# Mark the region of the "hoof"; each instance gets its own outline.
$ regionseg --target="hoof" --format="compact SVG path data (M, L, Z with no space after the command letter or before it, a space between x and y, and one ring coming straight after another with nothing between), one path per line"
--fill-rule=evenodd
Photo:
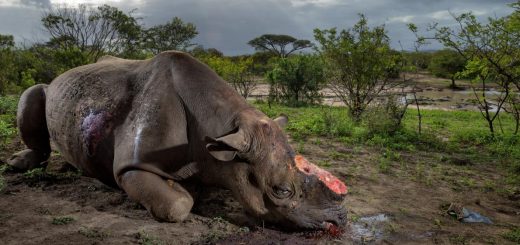
M21 171L25 171L40 167L46 167L47 163L45 159L42 155L42 154L30 149L26 149L26 150L21 151L12 155L11 158L7 160L7 164L11 166L16 170Z

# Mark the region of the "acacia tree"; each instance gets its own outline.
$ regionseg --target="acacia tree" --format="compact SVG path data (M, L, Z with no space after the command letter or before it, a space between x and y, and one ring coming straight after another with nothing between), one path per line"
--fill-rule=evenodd
M145 30L144 35L144 47L155 55L163 51L170 50L185 50L190 47L196 45L190 41L198 34L195 24L189 23L184 23L179 17L175 17L170 21L165 24L157 25Z
M474 84L479 84L484 91L481 95L475 91L473 86L474 93L479 103L481 113L488 123L490 133L494 136L494 129L493 122L499 115L505 103L516 103L515 100L508 99L511 93L511 87L514 86L518 92L520 89L520 1L511 5L515 10L511 15L500 18L488 18L488 22L484 24L479 22L473 13L465 13L453 16L458 25L454 28L445 26L441 27L435 23L429 28L435 32L435 39L442 43L446 47L456 50L464 59L468 61L463 75L474 78ZM490 98L495 101L496 107L496 111L491 111L492 105L489 96L484 92L488 88L491 81L499 85L501 94ZM514 104L510 107L515 108Z
M288 35L265 34L249 41L248 44L253 47L258 51L267 51L271 52L277 56L281 58L285 58L295 51L311 47L313 46L309 40L300 40ZM291 47L289 48L289 44Z
M330 88L346 105L349 109L349 113L356 121L360 120L363 113L367 107L381 92L387 88L390 83L390 79L398 66L397 62L399 58L399 54L391 51L389 43L390 40L383 25L370 28L364 15L360 15L360 20L356 23L352 29L339 31L334 28L326 30L314 29L315 38L320 45L317 49L325 61L325 69Z
M103 5L96 8L81 3L78 7L68 7L64 6L53 8L45 12L41 20L44 28L51 38L51 42L60 46L60 48L68 50L77 48L82 52L86 52L92 60L96 60L105 53L129 54L138 51L140 35L141 35L141 26L137 23L137 19L132 16L132 12L125 13L114 7L107 5Z

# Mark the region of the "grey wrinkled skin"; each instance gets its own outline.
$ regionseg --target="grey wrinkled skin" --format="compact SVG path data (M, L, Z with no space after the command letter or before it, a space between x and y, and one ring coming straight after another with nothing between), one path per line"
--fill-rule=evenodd
M287 122L286 116L272 120L250 105L224 81L205 65L185 53L170 51L142 61L121 59L109 56L101 58L97 63L79 67L68 71L58 77L49 85L36 85L23 92L19 103L17 118L21 137L28 149L13 155L9 162L13 167L24 170L42 166L49 156L51 139L65 160L82 170L85 175L96 178L108 185L121 188L134 200L142 204L158 220L177 222L185 220L193 205L193 198L183 185L186 180L195 180L200 184L221 186L229 189L250 214L285 227L318 229L324 227L325 222L341 225L345 223L346 212L342 205L344 197L331 191L314 176L305 175L295 167L294 153L280 127Z

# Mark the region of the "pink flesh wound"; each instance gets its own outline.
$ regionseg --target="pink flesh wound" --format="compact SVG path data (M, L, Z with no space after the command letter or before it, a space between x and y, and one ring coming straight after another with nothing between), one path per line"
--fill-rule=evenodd
M295 158L296 165L299 170L308 175L313 175L317 176L319 180L323 182L328 188L337 194L342 195L347 194L347 188L345 184L336 177L329 172L307 161L304 157L300 155L296 155Z

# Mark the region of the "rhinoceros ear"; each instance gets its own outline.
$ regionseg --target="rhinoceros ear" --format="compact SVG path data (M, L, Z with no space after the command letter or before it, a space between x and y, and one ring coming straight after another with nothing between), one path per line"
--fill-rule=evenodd
M285 114L281 114L280 116L274 119L274 120L281 128L285 128L285 126L286 126L288 122L288 118Z
M207 143L206 147L208 151L212 156L218 160L223 161L230 161L234 159L238 152L242 151L247 147L247 143L242 130L235 130L235 133L231 133L215 139L210 137L206 137L206 141Z

